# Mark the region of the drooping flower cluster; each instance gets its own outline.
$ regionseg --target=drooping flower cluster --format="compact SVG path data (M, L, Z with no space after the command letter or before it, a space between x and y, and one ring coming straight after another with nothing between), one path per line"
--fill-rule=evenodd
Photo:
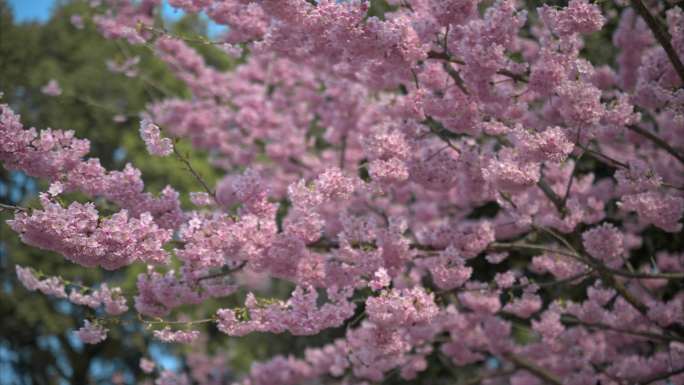
M43 279L39 279L30 268L22 267L17 264L16 269L17 277L24 287L31 291L39 291L43 294L63 299L67 299L74 304L86 306L95 309L103 305L106 313L114 316L122 314L128 310L126 298L123 296L120 288L109 288L107 284L103 283L99 289L79 288L72 288L67 295L65 288L65 283L58 277L50 277Z
M171 154L173 150L171 140L168 138L162 138L161 135L160 128L152 122L146 119L142 119L140 123L140 135L146 145L148 151L151 155L162 156L167 156Z

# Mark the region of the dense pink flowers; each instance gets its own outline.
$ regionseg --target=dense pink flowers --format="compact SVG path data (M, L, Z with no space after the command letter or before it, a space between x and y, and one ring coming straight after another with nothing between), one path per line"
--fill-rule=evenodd
M628 211L636 211L639 215L639 219L647 223L651 223L668 232L677 232L681 230L682 226L679 222L684 214L684 197L667 194L660 192L646 192L632 195L627 195L623 197L620 205L621 209Z
M149 213L144 213L138 218L130 218L125 209L105 219L100 218L97 211L92 203L82 204L75 202L65 208L43 195L40 200L44 210L36 210L30 214L20 213L12 220L8 222L11 228L19 234L25 243L41 248L58 252L70 260L88 267L100 266L109 270L117 269L138 260L150 263L164 263L169 256L162 246L171 238L171 232L157 227Z
M61 174L69 171L78 165L84 155L89 151L90 145L88 140L74 138L74 131L64 131L47 129L37 133L34 128L26 130L21 123L18 116L6 105L0 103L0 160L5 168L24 171L29 175L44 178L53 179Z
M353 315L355 306L347 300L348 293L335 293L334 289L328 291L328 297L332 298L334 302L326 303L319 307L317 303L318 294L313 287L297 287L288 301L261 301L252 294L248 294L245 304L245 308L237 311L230 309L220 309L217 313L219 319L218 324L219 330L230 335L239 336L254 332L264 332L281 333L287 330L294 335L309 335L316 334L324 329L341 325L345 320Z
M114 270L138 263L147 265L132 294L137 314L159 341L201 344L202 324L209 323L225 334L282 333L308 337L332 329L340 337L295 356L255 363L240 384L360 383L418 379L448 372L430 365L453 366L496 383L576 385L683 382L683 264L680 238L684 213L684 137L682 78L673 55L684 57L684 15L672 2L647 2L648 10L668 27L670 48L650 29L642 9L585 0L570 0L567 6L523 9L524 2L461 0L389 0L390 9L379 15L374 2L319 0L171 0L172 5L230 27L214 44L238 61L229 72L214 67L182 38L153 30L155 1L119 1L106 5L112 9L92 19L106 37L149 46L187 88L190 96L155 100L142 112L139 133L151 155L168 156L177 140L209 153L211 164L226 173L214 187L197 176L205 191L190 193L191 208L181 209L179 193L168 186L158 195L145 191L144 175L132 165L108 172L97 159L86 159L90 143L69 131L25 129L9 106L0 105L0 161L4 166L50 182L38 209L18 209L8 224L26 244L55 252L80 265ZM45 277L18 265L16 275L26 288L92 308L106 319L129 310L122 292L103 283L98 289L78 290L59 277ZM240 306L220 308L204 319L173 321L184 310L224 296L235 296ZM107 338L103 323L86 321L77 334L88 344ZM603 66L586 54L605 42L604 25L617 26L612 37L616 50L606 49ZM112 72L136 77L138 59L107 63ZM187 384L190 377L162 370L156 384ZM63 201L69 192L82 191L89 201ZM293 290L288 294L268 292L273 281ZM214 360L187 356L190 369ZM101 199L118 207L109 215L99 206ZM150 373L155 365L141 360L140 367Z
M46 129L37 133L34 128L24 129L17 115L6 105L0 103L0 160L7 169L21 171L29 175L54 181L59 180L67 192L79 191L91 197L102 197L129 211L132 216L138 217L145 212L151 214L157 224L167 229L177 227L183 219L178 193L168 186L157 197L145 191L140 171L128 163L122 171L107 171L96 158L83 159L91 147L88 140L75 138L73 131L66 131ZM83 205L76 208L82 209Z
M625 251L624 246L624 242L623 235L612 225L607 223L591 229L582 234L583 245L589 254L593 257L604 262L609 266L614 267L618 267L624 263L622 259Z
M587 0L570 0L568 6L560 11L544 6L540 12L544 21L550 29L559 35L563 36L575 33L581 33L586 34L600 30L605 22L605 18L602 14L599 6L591 3Z

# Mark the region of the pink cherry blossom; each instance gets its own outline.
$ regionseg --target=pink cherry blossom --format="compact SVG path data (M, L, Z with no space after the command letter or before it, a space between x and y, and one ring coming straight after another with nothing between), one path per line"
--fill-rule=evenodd
M60 87L59 83L55 79L51 79L48 83L41 88L41 90L45 95L52 96L58 96L62 94L62 90Z
M82 327L76 331L76 335L80 338L82 342L89 344L95 344L99 343L103 341L107 338L107 334L108 330L99 325L92 323L85 319L83 327Z

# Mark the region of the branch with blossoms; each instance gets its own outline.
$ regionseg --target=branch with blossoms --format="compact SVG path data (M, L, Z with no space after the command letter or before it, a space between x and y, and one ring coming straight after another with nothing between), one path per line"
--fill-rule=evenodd
M515 1L501 0L485 5L469 0L390 2L382 17L374 17L376 3L325 1L188 1L173 2L189 13L205 12L215 22L231 26L229 34L212 39L170 35L150 17L149 5L121 0L93 19L106 37L149 47L187 87L191 99L164 98L148 105L139 132L151 156L174 156L205 191L191 194L192 207L184 210L171 186L158 195L145 191L141 173L130 164L122 171L105 170L96 159L87 159L88 142L67 131L26 129L8 106L2 106L0 160L4 166L50 182L49 191L40 195L41 209L17 210L9 225L27 245L56 252L84 267L113 270L144 262L149 268L138 276L134 297L136 319L162 341L197 344L201 328L214 327L233 338L255 333L309 336L334 328L340 336L306 352L303 357L277 357L252 365L244 384L353 383L420 379L428 373L453 377L526 384L652 383L681 380L684 360L684 263L680 239L684 214L681 100L684 14L680 7L632 1L632 8L605 9L586 0L571 0L566 7L523 9ZM616 17L613 37L618 67L596 66L586 56L591 40L610 20ZM173 142L184 139L210 154L212 163L227 173L214 187L204 179ZM186 43L220 46L231 56L236 46L248 48L235 68L227 73L211 66ZM292 289L287 299L252 294L249 279L285 281ZM78 333L86 343L101 342L118 318L89 319ZM115 213L104 217L93 203L60 202L61 193L75 191L113 204ZM30 280L25 270L17 270L29 288L61 297L60 280ZM202 315L203 305L213 298L243 297L244 306L222 308ZM178 308L191 305L199 318L182 318ZM668 34L653 14L665 14Z

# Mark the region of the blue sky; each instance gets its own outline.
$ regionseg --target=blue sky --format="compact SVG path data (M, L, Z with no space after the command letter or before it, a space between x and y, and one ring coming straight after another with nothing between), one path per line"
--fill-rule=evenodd
M46 21L49 17L53 6L58 0L9 0L9 6L13 9L14 19L19 22L37 21L42 22ZM165 0L164 2L163 15L170 20L176 20L182 16L183 12L170 6ZM211 35L216 35L224 31L225 27L209 22L209 31Z
M22 22L27 21L44 21L48 19L50 14L50 11L55 0L9 0L9 3L13 10L15 20Z

